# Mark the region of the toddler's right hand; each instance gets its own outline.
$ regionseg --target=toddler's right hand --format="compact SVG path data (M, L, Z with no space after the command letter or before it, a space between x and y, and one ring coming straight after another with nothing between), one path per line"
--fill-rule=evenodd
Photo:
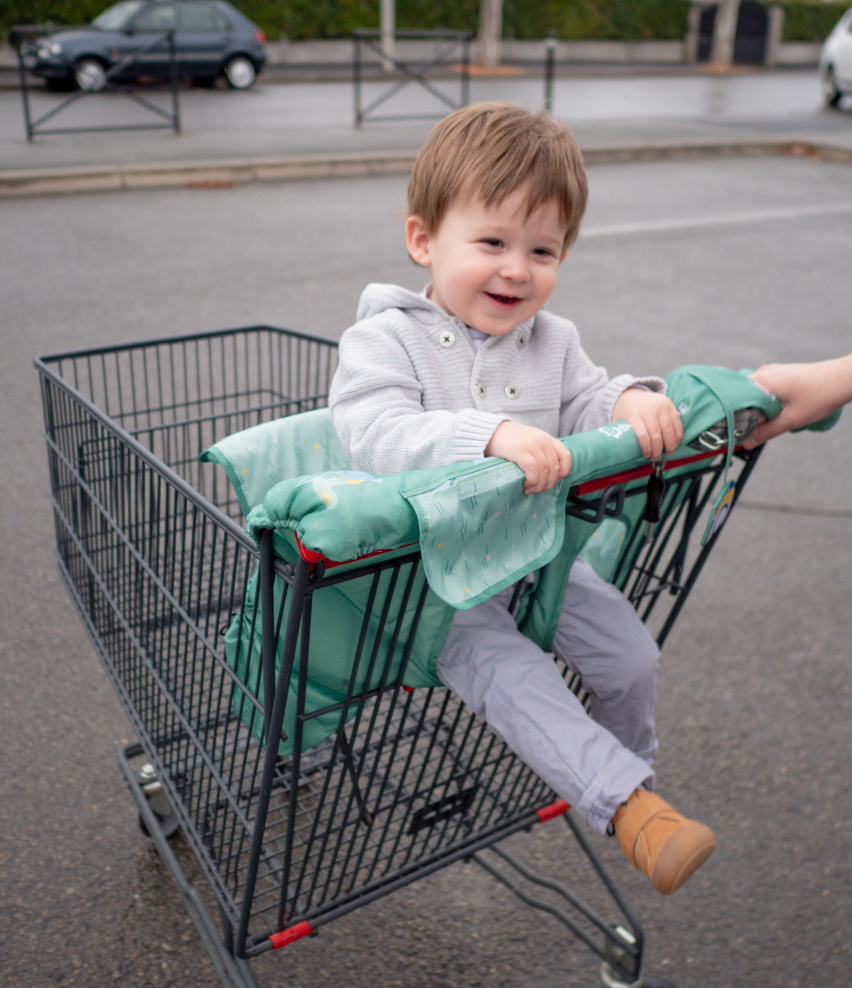
M524 494L530 494L548 490L569 473L571 462L570 453L559 440L539 429L505 420L494 432L484 452L484 456L496 456L516 463L525 473Z

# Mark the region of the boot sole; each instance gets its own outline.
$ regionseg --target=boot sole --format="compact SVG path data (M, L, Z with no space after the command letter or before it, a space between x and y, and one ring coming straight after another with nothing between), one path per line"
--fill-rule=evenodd
M691 825L684 827L676 832L666 843L655 864L652 882L656 890L663 894L670 894L680 888L707 859L716 847L716 839L711 829L705 825L694 821Z

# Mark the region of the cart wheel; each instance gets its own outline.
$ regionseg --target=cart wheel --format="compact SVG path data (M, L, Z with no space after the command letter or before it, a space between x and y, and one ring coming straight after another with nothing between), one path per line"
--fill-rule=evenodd
M179 822L167 797L152 765L148 763L143 766L139 773L138 780L143 792L164 836L169 837L173 835L179 827ZM142 831L146 836L151 837L150 831L141 813L139 813L139 824Z
M676 988L673 984L665 980L651 976L642 978L640 980L631 982L625 981L619 977L608 963L604 963L601 967L600 972L600 977L603 984L608 988Z
M171 837L179 828L179 821L176 816L162 817L158 814L155 814L157 820L161 831L166 838ZM141 813L138 818L140 828L145 836L151 838L151 834L145 821Z

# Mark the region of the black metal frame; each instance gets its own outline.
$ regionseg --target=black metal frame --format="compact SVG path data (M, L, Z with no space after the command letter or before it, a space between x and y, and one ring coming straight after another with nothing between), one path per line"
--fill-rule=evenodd
M40 373L59 571L141 743L124 748L119 759L146 828L156 842L225 985L255 986L249 959L282 946L361 906L459 860L474 860L529 905L552 914L606 962L613 975L634 984L641 978L643 939L641 926L571 816L565 818L576 844L593 866L619 918L612 924L561 884L536 874L496 844L504 838L565 812L568 808L448 690L406 690L405 672L427 591L418 549L368 559L353 572L300 559L288 564L273 553L272 532L262 533L259 553L241 527L235 496L214 465L198 463L198 454L212 442L249 425L324 405L336 363L336 343L264 326L48 356L35 361ZM717 538L688 561L689 544L724 464L717 455L669 482L678 507L662 519L646 546L628 542L616 578L645 620L667 594L673 603L658 640L664 640ZM360 632L353 636L350 683L343 699L316 711L306 705L306 675L298 676L295 698L288 696L293 669L309 670L314 605L357 581L366 596ZM130 762L145 752L216 898L223 934L181 872ZM219 638L235 616L262 623L262 661L255 680L229 665ZM573 493L568 511L593 523L619 513L626 498L641 496L643 487L614 483L600 494ZM302 734L314 717L336 714L338 728L322 743L303 747ZM526 881L557 896L558 904L529 892L481 853L488 849ZM285 706L297 703L292 752L279 754ZM758 452L741 454L740 489L755 464ZM373 687L358 694L355 674L364 668ZM250 607L252 580L259 578L260 591ZM579 683L561 666L569 686L579 693Z
M79 89L71 94L58 105L34 121L30 113L28 71L25 64L25 49L32 45L32 38L54 30L42 26L14 26L9 34L17 50L20 84L27 140L32 141L36 135L46 135L161 129L172 129L176 135L181 132L178 90L178 75L173 29L159 34L150 42L112 66L106 73L106 85L96 92ZM115 91L121 93L151 112L164 119L167 123L114 125L94 127L46 128L42 125L82 97L96 95L105 91ZM111 80L164 40L168 40L170 72L169 76L172 108L171 113L144 98L126 84L115 84Z
M469 72L471 32L461 31L400 31L392 33L394 40L428 40L449 42L434 58L414 66L386 54L381 47L382 39L389 36L380 31L368 30L352 31L353 47L354 127L361 127L366 121L380 122L439 118L444 114L375 115L373 111L411 82L416 82L442 102L452 111L467 105L469 101ZM389 64L403 77L366 107L362 107L362 89L363 67L362 46L378 54L384 63ZM428 82L427 74L439 66L448 64L449 55L461 48L461 94L458 104Z

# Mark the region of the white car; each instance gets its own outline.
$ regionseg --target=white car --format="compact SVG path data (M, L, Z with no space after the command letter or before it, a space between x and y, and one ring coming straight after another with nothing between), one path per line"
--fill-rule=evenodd
M828 106L836 106L845 93L852 93L852 7L841 18L827 39L822 50L820 62L820 75L824 99Z

